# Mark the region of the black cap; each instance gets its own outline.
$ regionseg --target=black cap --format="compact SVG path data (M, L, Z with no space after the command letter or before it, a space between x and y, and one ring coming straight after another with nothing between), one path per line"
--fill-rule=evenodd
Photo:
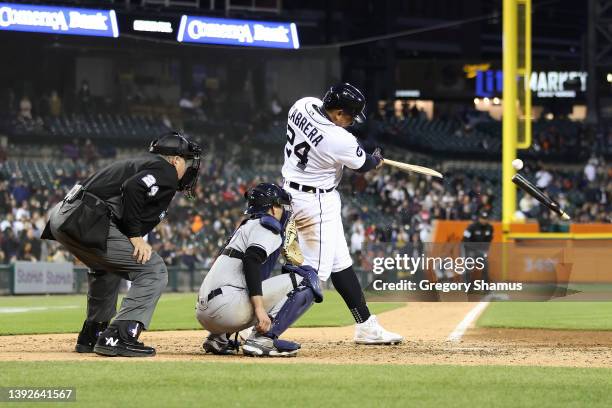
M488 211L483 209L479 213L479 218L488 219L489 217L489 213Z

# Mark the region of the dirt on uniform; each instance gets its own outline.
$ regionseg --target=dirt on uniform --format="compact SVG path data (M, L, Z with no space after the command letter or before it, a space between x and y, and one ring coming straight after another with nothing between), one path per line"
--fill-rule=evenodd
M459 342L447 341L448 336L476 304L455 302L443 303L411 303L405 307L381 314L378 318L382 325L405 336L406 340L403 344L394 346L369 346L357 345L352 342L353 326L333 328L292 328L282 337L300 342L303 346L297 358L253 358L242 356L221 356L205 355L200 347L206 335L205 331L183 331L145 332L141 338L145 343L157 347L157 357L143 360L154 361L216 361L250 363L274 363L383 364L434 364L479 365L569 366L578 367L612 367L612 332L500 329L471 328ZM0 361L30 361L53 360L76 361L98 361L104 358L93 354L76 354L73 349L77 334L45 334L37 335L0 336Z

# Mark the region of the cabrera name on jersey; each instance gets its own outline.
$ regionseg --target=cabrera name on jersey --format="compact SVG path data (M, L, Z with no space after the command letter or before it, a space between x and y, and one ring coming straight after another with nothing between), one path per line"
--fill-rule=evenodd
M287 140L284 151L285 160L282 169L282 174L285 180L309 186L325 189L337 186L342 176L343 166L358 170L365 163L366 155L354 136L343 128L335 125L323 114L322 101L311 96L297 101L289 110L287 128Z

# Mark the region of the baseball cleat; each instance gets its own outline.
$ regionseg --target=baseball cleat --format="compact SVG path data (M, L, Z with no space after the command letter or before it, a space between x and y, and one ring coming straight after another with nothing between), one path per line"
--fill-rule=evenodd
M371 315L368 320L355 326L354 342L358 344L367 344L374 345L379 344L388 345L401 343L404 339L401 335L385 330L378 322L375 315Z
M255 357L293 357L297 355L300 345L293 342L261 336L255 336L248 339L242 347L244 355Z
M240 343L241 342L229 339L225 333L220 335L210 334L204 342L202 346L204 351L207 353L211 353L217 355L235 355L239 352Z
M121 338L118 331L113 328L108 328L102 333L100 335L94 348L94 352L99 355L112 357L116 356L129 357L152 357L156 355L156 352L155 348L145 346L143 343L133 339L126 340Z
M93 353L96 342L101 332L105 331L108 326L109 322L95 322L85 321L81 330L78 336L77 343L75 347L75 351L79 353Z

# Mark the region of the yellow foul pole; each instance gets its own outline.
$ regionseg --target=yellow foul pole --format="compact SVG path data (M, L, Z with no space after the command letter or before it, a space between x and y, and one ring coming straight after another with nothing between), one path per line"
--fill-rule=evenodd
M512 160L516 157L518 124L517 109L517 59L518 25L516 0L503 0L503 118L502 167L502 224L504 238L510 231L510 224L516 210L516 186L510 181L515 172L512 166Z

